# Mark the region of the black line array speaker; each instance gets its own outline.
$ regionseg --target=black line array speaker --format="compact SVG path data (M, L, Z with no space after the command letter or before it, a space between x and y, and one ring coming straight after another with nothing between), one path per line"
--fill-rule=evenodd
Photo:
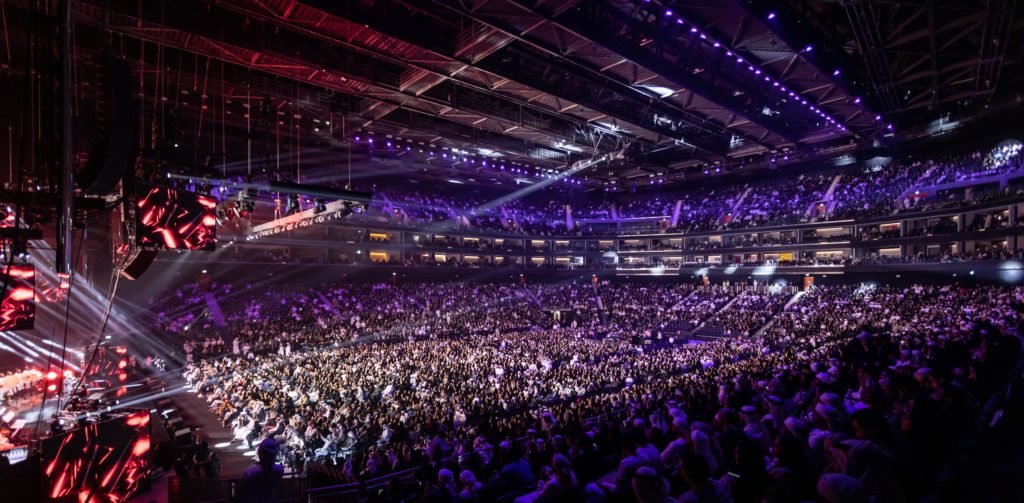
M125 278L131 280L136 280L147 270L155 259L158 252L154 250L140 249L134 250L134 256L130 257L121 274Z
M96 57L100 67L99 78L99 118L95 127L96 136L93 140L88 160L76 176L76 185L87 194L102 195L113 193L118 183L134 164L137 153L137 130L138 116L132 90L132 71L128 63L109 52L105 51Z

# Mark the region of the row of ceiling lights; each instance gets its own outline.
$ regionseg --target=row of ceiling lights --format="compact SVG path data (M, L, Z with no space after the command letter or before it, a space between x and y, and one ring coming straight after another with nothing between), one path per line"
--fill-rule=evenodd
M789 89L780 81L770 76L759 67L746 60L729 47L704 33L696 24L691 23L690 32L716 49L723 50L726 57L735 57L736 62L740 65L745 65L747 71L769 83L783 96L788 96L811 111L836 128L844 132L848 131L847 127L824 111L800 96L796 91ZM666 8L663 15L668 19L675 19L676 25L684 25L688 22L672 10ZM813 51L813 45L806 45L800 53L809 53ZM853 103L859 106L863 106L859 97L855 97ZM882 115L875 115L875 121L882 124ZM839 69L835 69L831 75L838 77L841 73ZM774 13L768 13L768 20L772 20L776 17ZM894 129L892 124L887 124L886 129L890 131ZM652 0L643 0L643 3L648 3Z
M454 164L462 163L466 166L476 168L479 161L479 168L484 168L515 175L531 176L540 179L556 179L568 185L584 185L585 178L562 176L558 170L549 168L510 161L496 160L500 155L492 150L483 148L477 149L478 153L471 153L467 150L418 142L414 145L413 140L385 135L375 136L374 132L366 132L353 136L353 143L366 145L373 152L379 147L386 151L397 152L413 152L414 146L418 153L425 154L430 159L435 159Z

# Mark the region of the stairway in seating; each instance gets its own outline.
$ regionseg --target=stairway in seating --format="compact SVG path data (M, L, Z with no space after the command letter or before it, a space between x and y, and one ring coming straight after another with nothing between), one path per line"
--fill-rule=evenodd
M779 312L774 313L770 320L763 326L752 332L752 337L757 337L761 335L771 327L775 322L779 314L798 301L806 292L804 291L798 291L787 301Z
M837 174L834 178L826 192L823 196L823 200L828 201L832 199L835 189L842 177L842 174Z
M738 211L745 200L751 191L753 187L747 187L730 209L729 212L733 214L734 216L738 214Z
M228 330L224 315L216 299L213 294L208 292L204 296L208 312L216 327L223 341L227 347L231 347L232 339Z
M807 291L799 291L783 306L783 310L787 309L792 305L796 303L799 299L807 293Z
M337 318L341 318L341 314L337 310L332 302L320 291L316 291L315 293L326 306L327 309Z
M670 309L670 311L674 311L681 305L685 303L699 291L698 289L694 289L686 296L675 303Z
M601 318L601 322L602 326L607 326L607 318L605 309L596 284L592 286L594 290L594 300L596 304Z
M694 330L695 334L696 333L707 324L707 321L718 316L727 311L731 308L742 294L742 291L741 294L733 296L726 305L703 320L701 322Z
M833 179L825 193L824 193L820 199L811 202L805 212L804 216L808 218L812 218L816 216L816 207L819 202L824 202L826 207L824 214L828 214L834 206L834 200L833 196L836 188L842 177L842 174L837 174Z

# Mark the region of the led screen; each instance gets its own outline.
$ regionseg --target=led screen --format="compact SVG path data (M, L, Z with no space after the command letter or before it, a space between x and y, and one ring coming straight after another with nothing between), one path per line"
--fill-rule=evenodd
M136 241L138 245L151 248L214 251L216 243L216 200L212 197L175 189L168 187L140 184L136 212Z
M125 501L137 491L140 482L146 478L150 469L150 413L145 409L116 418L87 425L43 440L41 450L46 496L53 500L87 503L98 502Z
M35 319L35 268L30 265L12 265L6 273L6 288L0 308L0 331L25 330L33 328Z

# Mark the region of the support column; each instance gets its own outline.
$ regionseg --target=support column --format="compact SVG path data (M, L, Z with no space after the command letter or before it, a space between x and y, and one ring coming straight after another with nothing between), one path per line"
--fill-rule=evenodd
M59 231L57 237L57 247L56 268L58 274L70 275L73 266L72 261L73 185L72 157L73 153L72 132L72 94L73 70L71 33L72 25L71 0L61 0L59 7L59 15L61 27L60 43L62 75L61 84L62 103L61 116L62 127L61 178L61 185L59 223ZM21 225L18 221L14 225Z

